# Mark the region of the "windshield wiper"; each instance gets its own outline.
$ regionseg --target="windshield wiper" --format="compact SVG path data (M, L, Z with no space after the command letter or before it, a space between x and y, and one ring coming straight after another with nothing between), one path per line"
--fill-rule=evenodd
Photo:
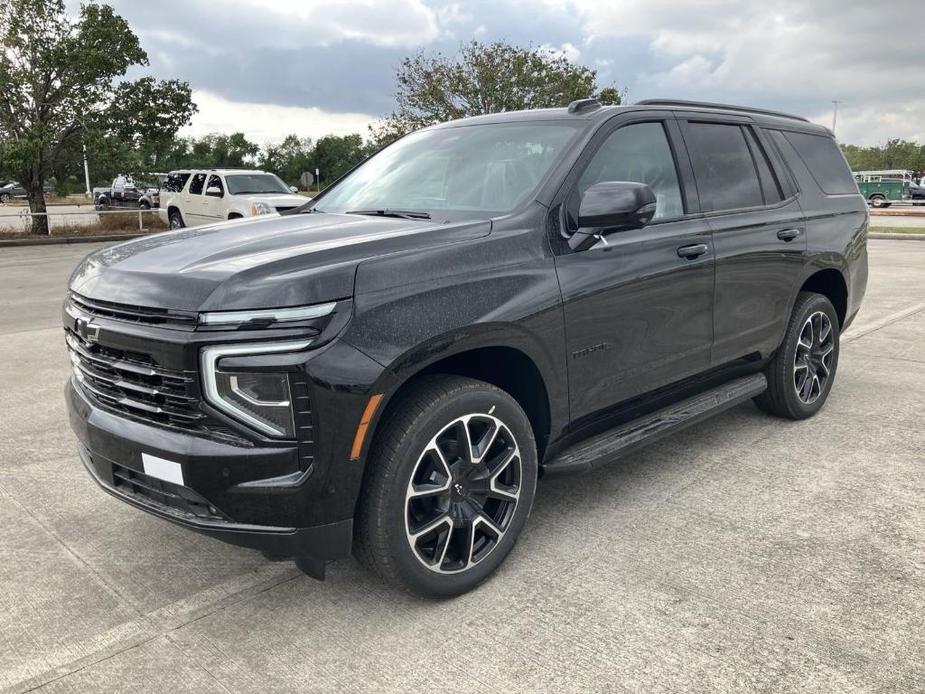
M419 210L399 210L386 208L386 209L355 210L346 212L346 214L367 215L402 218L409 219L431 219L430 213Z

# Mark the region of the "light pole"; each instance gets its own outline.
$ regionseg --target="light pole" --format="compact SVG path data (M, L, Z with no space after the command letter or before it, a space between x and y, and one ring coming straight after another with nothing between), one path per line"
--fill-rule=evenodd
M86 194L88 198L92 197L92 193L90 185L89 171L88 167L87 150L85 140L82 144L83 161L83 165L85 177Z
M837 100L832 100L833 106L832 130L833 134L835 133L837 121L838 111L838 107L841 101Z

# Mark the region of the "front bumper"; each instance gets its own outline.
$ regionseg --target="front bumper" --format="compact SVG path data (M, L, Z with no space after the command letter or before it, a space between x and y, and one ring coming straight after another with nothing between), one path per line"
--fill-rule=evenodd
M295 447L243 447L161 428L123 418L94 405L70 379L65 394L71 426L80 442L80 457L91 476L108 493L135 507L174 523L232 544L257 549L278 555L308 557L323 560L344 558L350 554L352 538L352 518L304 527L295 522L307 505L321 505L313 468L299 473L252 479L255 473L288 467L298 454ZM176 462L182 470L184 485L174 484L145 475L143 453ZM227 482L240 479L244 470L251 479L241 482Z

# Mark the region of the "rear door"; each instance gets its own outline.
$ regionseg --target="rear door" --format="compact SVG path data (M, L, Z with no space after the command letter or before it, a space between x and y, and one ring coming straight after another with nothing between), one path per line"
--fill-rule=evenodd
M588 146L567 181L563 215L565 228L574 232L581 197L590 185L604 181L634 181L648 184L657 196L656 218L644 228L614 233L592 248L578 253L563 249L555 260L562 294L567 339L571 413L573 420L612 407L626 400L708 369L712 334L713 262L711 231L705 220L697 216L695 193L691 190L690 169L674 118L662 111L620 119L615 125L605 125Z
M182 195L183 197L181 211L185 222L187 226L195 226L203 224L207 221L203 213L203 196L207 174L204 172L194 172L191 177L187 187Z
M203 223L212 223L219 222L224 220L224 206L225 187L221 176L215 174L211 174L208 179L204 193L202 197L201 207L203 219Z
M719 366L743 357L769 354L780 345L791 310L794 286L801 278L807 249L804 215L799 203L796 188L761 133L748 118L733 116L702 117L678 114L691 159L701 207L711 229L715 261L715 279L712 366Z

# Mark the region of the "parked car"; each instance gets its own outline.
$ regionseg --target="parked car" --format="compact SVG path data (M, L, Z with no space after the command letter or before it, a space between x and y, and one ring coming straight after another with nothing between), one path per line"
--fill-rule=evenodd
M435 125L391 143L296 213L151 237L101 249L83 261L71 278L63 318L73 372L65 394L83 465L104 490L141 510L225 541L289 557L311 576L323 577L325 562L354 554L381 577L425 595L448 596L469 590L491 575L508 555L528 519L539 477L595 468L644 444L748 400L774 416L798 421L818 413L834 385L841 333L853 322L866 288L868 209L830 132L795 116L732 106L661 100L608 108L588 98L561 109L498 114ZM231 189L232 172L186 172L207 192L213 175Z
M159 185L143 182L139 182L129 179L119 191L114 184L108 187L101 187L93 188L94 204L97 210L105 210L113 208L128 208L148 210L159 207L160 193Z
M310 199L296 194L297 188L288 186L274 174L256 170L234 169L213 169L176 171L169 174L163 193L161 218L173 229L212 223L225 220L285 212L306 204Z
M910 198L914 205L925 204L925 186L913 184L909 185Z
M18 182L14 181L0 182L0 204L4 204L9 202L14 199L23 199L28 197L28 192L25 187ZM53 188L51 184L46 182L43 186L43 190L46 197L53 193Z

